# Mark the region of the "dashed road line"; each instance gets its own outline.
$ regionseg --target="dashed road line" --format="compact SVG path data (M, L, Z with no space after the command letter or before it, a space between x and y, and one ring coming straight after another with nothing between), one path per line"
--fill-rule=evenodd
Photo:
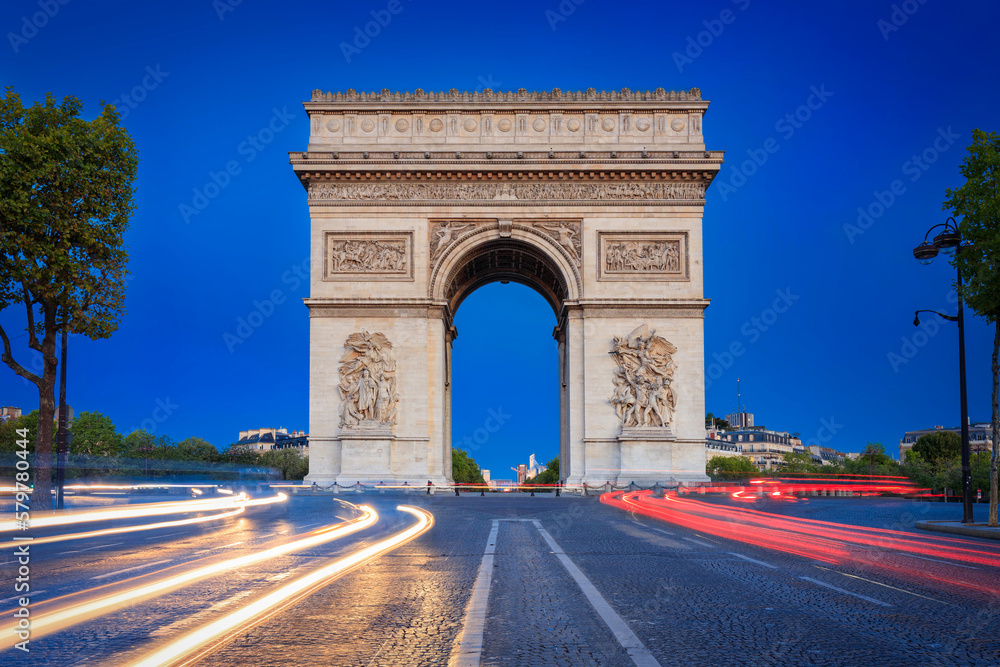
M885 607L893 607L893 605L880 600L856 593L851 592L833 585L810 577L801 576L798 578L812 583L835 591L844 594L858 598Z
M46 590L41 590L37 591L30 591L11 597L0 600L0 604L5 603L11 601L17 600L24 597L31 598L35 596L40 595L46 592Z
M970 569L980 569L975 567L956 563L949 561L910 554L906 553L898 552L899 555L935 562L941 563L963 568Z
M739 553L733 552L729 552L730 556L731 555L749 562L755 563L765 567L773 569L777 569L777 566L766 562L749 557Z
M532 520L537 529L550 548L580 588L588 600L638 667L661 667L658 662L624 621L607 602L596 588L542 526L540 521Z
M219 546L195 552L191 555L198 555L212 551L231 547L239 545L244 543L244 541L239 541L231 544Z
M855 575L850 574L836 570L815 566L821 569L843 575L843 576L857 579L888 588L914 596L952 606L952 604L919 594L900 588L876 581Z
M715 548L717 546L707 542L692 538L682 536L681 539L703 546L711 548Z
M479 667L481 660L488 600L492 579L494 558L499 528L499 520L494 519L477 575L476 581L466 610L464 626L448 663L448 667Z
M145 564L105 574L95 576L90 578L92 580L97 580L142 569L148 568L166 563L171 562L171 559L168 559Z
M186 534L186 531L178 531L180 532L168 533L170 534L156 536L145 538L146 541L157 540L179 535Z
M62 552L62 555L64 555L76 553L80 553L97 549L105 548L113 546L118 546L124 543L112 543L114 544L102 545L93 547L85 549L70 551Z

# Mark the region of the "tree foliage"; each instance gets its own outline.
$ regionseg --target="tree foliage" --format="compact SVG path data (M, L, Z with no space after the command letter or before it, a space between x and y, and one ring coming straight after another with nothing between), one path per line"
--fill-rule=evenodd
M540 473L526 483L536 485L553 485L557 484L561 481L559 463L559 457L555 457L546 464L546 470Z
M719 455L711 457L706 466L706 473L714 480L730 480L743 478L760 474L759 470L748 457L742 456L724 456Z
M452 478L456 483L463 484L481 484L485 483L478 464L464 450L452 448Z
M79 454L108 457L122 455L125 444L125 438L118 433L111 419L98 412L83 412L76 417L68 427L73 435L70 451L71 454Z
M36 436L35 490L44 505L50 502L54 399L57 363L57 334L66 331L95 339L108 338L116 329L123 313L127 256L123 238L133 207L134 183L138 162L134 145L126 131L118 125L119 117L112 105L105 105L100 116L89 122L79 117L83 105L76 97L66 97L60 105L50 93L43 102L24 108L18 95L9 88L0 103L0 311L14 305L25 308L27 347L42 355L42 375L31 372L14 358L9 334L0 326L3 350L1 359L18 375L36 384L39 392L39 429Z
M960 188L947 190L943 208L962 218L959 228L965 243L953 260L962 278L960 294L974 312L995 326L992 360L992 416L993 442L991 460L989 526L998 526L998 479L1000 472L1000 137L995 133L974 129L973 142L961 167L961 174L967 180Z
M956 432L943 430L921 436L910 450L926 461L935 463L943 459L950 459L960 455L961 451L961 438Z

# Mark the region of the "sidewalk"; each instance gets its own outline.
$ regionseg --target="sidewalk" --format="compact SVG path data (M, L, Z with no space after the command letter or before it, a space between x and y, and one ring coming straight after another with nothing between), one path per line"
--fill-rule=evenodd
M935 520L933 521L919 521L915 523L916 528L925 530L996 540L1000 540L1000 527L990 527L984 523L963 524L959 521L949 521Z

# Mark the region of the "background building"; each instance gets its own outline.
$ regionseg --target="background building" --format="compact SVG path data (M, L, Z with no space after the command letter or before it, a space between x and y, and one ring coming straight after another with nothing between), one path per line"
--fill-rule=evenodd
M10 420L19 418L22 414L21 408L17 407L5 406L0 408L0 420L5 422Z
M988 423L975 423L969 425L969 436L970 452L990 451L993 443L992 425ZM921 436L941 431L952 431L961 437L961 426L947 428L937 425L932 428L905 432L899 444L900 463L905 461L905 455Z
M751 413L739 411L726 415L725 419L733 429L744 429L754 427L754 415Z
M302 457L308 457L308 435L303 431L294 431L290 433L284 428L262 428L239 432L239 441L231 446L241 451L256 451L261 452L276 449L296 449Z

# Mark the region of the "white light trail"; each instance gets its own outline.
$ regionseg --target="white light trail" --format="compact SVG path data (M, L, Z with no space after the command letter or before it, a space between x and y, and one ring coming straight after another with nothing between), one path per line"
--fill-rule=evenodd
M256 601L181 637L134 663L129 667L158 667L172 664L207 643L250 622L260 622L315 589L330 582L334 578L361 564L397 547L417 537L433 525L433 515L422 509L398 505L397 509L416 516L417 523L403 531L343 558L285 585Z

